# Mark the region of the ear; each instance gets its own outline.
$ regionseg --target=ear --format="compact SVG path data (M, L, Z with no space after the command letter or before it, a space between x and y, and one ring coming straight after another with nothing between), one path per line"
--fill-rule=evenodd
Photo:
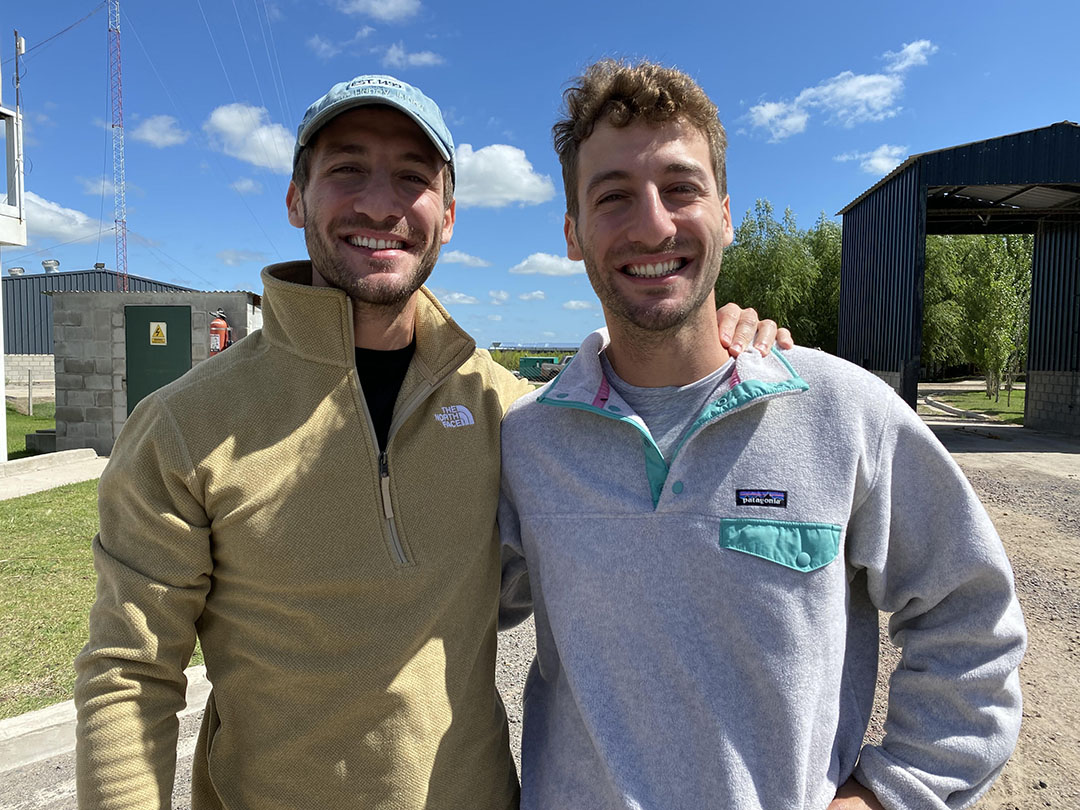
M444 213L444 218L441 241L444 245L448 243L452 237L454 225L456 218L456 200L452 200L450 204L446 209Z
M303 228L305 224L304 206L301 192L294 182L290 181L286 196L288 219L291 225L298 228Z
M581 261L584 257L577 239L576 228L576 222L567 212L564 222L564 233L567 245L567 257L574 261Z
M726 247L730 246L733 240L733 224L730 211L730 196L725 196L723 204L723 215L722 232L723 246Z

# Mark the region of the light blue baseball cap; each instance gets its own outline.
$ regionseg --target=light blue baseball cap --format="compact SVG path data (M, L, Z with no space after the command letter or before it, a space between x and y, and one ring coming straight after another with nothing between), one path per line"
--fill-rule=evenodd
M452 175L456 175L453 139L437 104L414 86L388 75L361 75L349 81L336 84L322 97L309 106L298 129L294 155L294 165L302 147L306 145L318 130L339 114L354 108L375 104L391 106L409 116L427 135L443 158L449 163Z

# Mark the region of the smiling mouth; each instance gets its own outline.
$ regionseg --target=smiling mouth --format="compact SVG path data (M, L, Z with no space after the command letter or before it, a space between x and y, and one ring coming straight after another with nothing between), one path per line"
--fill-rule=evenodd
M346 241L353 246L377 250L392 249L401 250L405 248L405 242L397 240L376 239L362 236L352 236L346 238Z
M671 275L679 271L689 262L685 259L680 258L652 264L629 264L622 267L622 272L630 276L640 278L659 278Z

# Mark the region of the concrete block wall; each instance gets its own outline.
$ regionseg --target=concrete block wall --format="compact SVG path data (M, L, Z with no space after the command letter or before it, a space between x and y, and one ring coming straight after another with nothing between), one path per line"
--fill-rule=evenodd
M901 390L902 375L900 371L892 372L867 369L873 374L883 380L899 394Z
M1027 376L1024 426L1034 429L1080 435L1080 372L1042 371L1028 371Z
M28 372L32 373L34 381L48 381L51 385L54 374L54 356L50 354L10 354L4 356L4 371L5 383L13 385L26 385Z
M209 356L209 311L223 309L233 329L233 340L237 341L261 325L261 311L253 294L245 292L204 293L200 292L159 293L57 292L53 294L54 361L56 396L56 450L64 450L90 447L102 455L108 455L127 417L125 306L190 306L192 310L192 367Z

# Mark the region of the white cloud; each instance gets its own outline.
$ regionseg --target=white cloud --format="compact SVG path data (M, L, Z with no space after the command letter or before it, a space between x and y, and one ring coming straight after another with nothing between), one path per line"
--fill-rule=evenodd
M216 107L202 127L216 148L230 156L260 167L267 168L282 174L290 174L292 167L292 153L295 137L286 127L271 122L268 109L240 103L234 103Z
M880 121L896 115L899 109L895 104L903 88L903 78L896 74L855 74L850 71L845 71L815 87L802 91L795 102L798 107L820 107L831 115L832 119L847 127L863 122Z
M318 34L313 35L304 42L308 47L321 61L328 61L342 52L350 46L368 37L375 29L369 26L362 26L351 39L338 42L326 38Z
M529 292L520 294L518 298L523 301L539 301L547 299L544 291L538 290Z
M232 189L241 194L261 194L263 191L263 185L259 182L251 178L241 177L229 185Z
M408 52L401 41L389 47L383 57L382 62L384 67L400 69L407 67L428 67L442 64L445 60L439 55L430 51Z
M104 224L80 211L64 207L27 190L24 195L28 234L33 237L65 242L78 241L89 241L97 238L100 230L111 231L113 227L112 223Z
M572 261L568 258L544 253L534 253L508 271L513 274L535 274L553 276L564 276L581 274L585 273L584 263L579 261Z
M496 305L501 305L506 303L510 297L510 293L504 290L492 290L488 292L491 299L490 303Z
M886 52L883 57L888 61L887 69L891 72L902 72L912 67L926 65L930 56L937 52L939 48L928 40L924 39L909 43L905 43L899 52Z
M112 197L114 194L114 185L112 179L104 176L96 179L81 177L75 177L83 187L83 193L92 196L105 196Z
M489 261L479 258L458 250L451 250L440 254L440 261L447 263L451 263L462 264L471 267L487 267L491 265Z
M544 337L552 338L556 336L556 333L552 331L546 331L542 332L542 334L543 338Z
M887 174L905 159L907 152L907 146L883 144L870 152L852 152L836 156L834 160L843 162L856 160L860 162L860 168L865 172L877 175L883 175Z
M492 314L487 316L488 320L496 322L503 320L502 316L498 314Z
M384 21L391 22L403 20L413 16L419 12L421 5L420 0L338 0L337 4L340 11L351 14L359 14L373 17Z
M595 308L595 304L589 301L577 300L568 300L561 306L565 309L570 310L591 310Z
M452 305L456 304L467 305L471 305L480 303L479 299L469 295L459 292L446 292L437 296L444 305Z
M226 266L233 267L254 262L265 263L267 259L267 255L261 252L228 249L220 251L216 254L217 258Z
M317 34L315 34L306 40L305 44L320 60L327 61L340 53L342 49L341 45L330 41Z
M801 133L805 130L809 116L807 112L798 108L794 104L785 102L765 102L751 108L749 112L751 122L754 127L766 127L772 134L772 140L777 141L795 134Z
M177 119L168 115L154 115L144 120L132 131L131 136L134 140L145 142L157 148L164 148L181 144L189 139L190 133L181 129Z
M904 89L904 73L910 68L928 63L928 57L938 50L928 39L904 45L898 53L888 52L882 56L889 62L885 73L858 74L848 70L801 91L793 100L765 101L750 108L748 116L753 127L765 129L770 133L770 141L777 142L806 130L812 112L820 112L831 122L849 128L861 123L881 121L893 117L902 109L897 103Z
M504 144L494 144L476 150L469 144L461 144L456 151L457 175L455 196L460 207L476 206L500 208L513 203L524 205L534 205L548 201L555 196L555 188L550 176L537 174L522 149Z

